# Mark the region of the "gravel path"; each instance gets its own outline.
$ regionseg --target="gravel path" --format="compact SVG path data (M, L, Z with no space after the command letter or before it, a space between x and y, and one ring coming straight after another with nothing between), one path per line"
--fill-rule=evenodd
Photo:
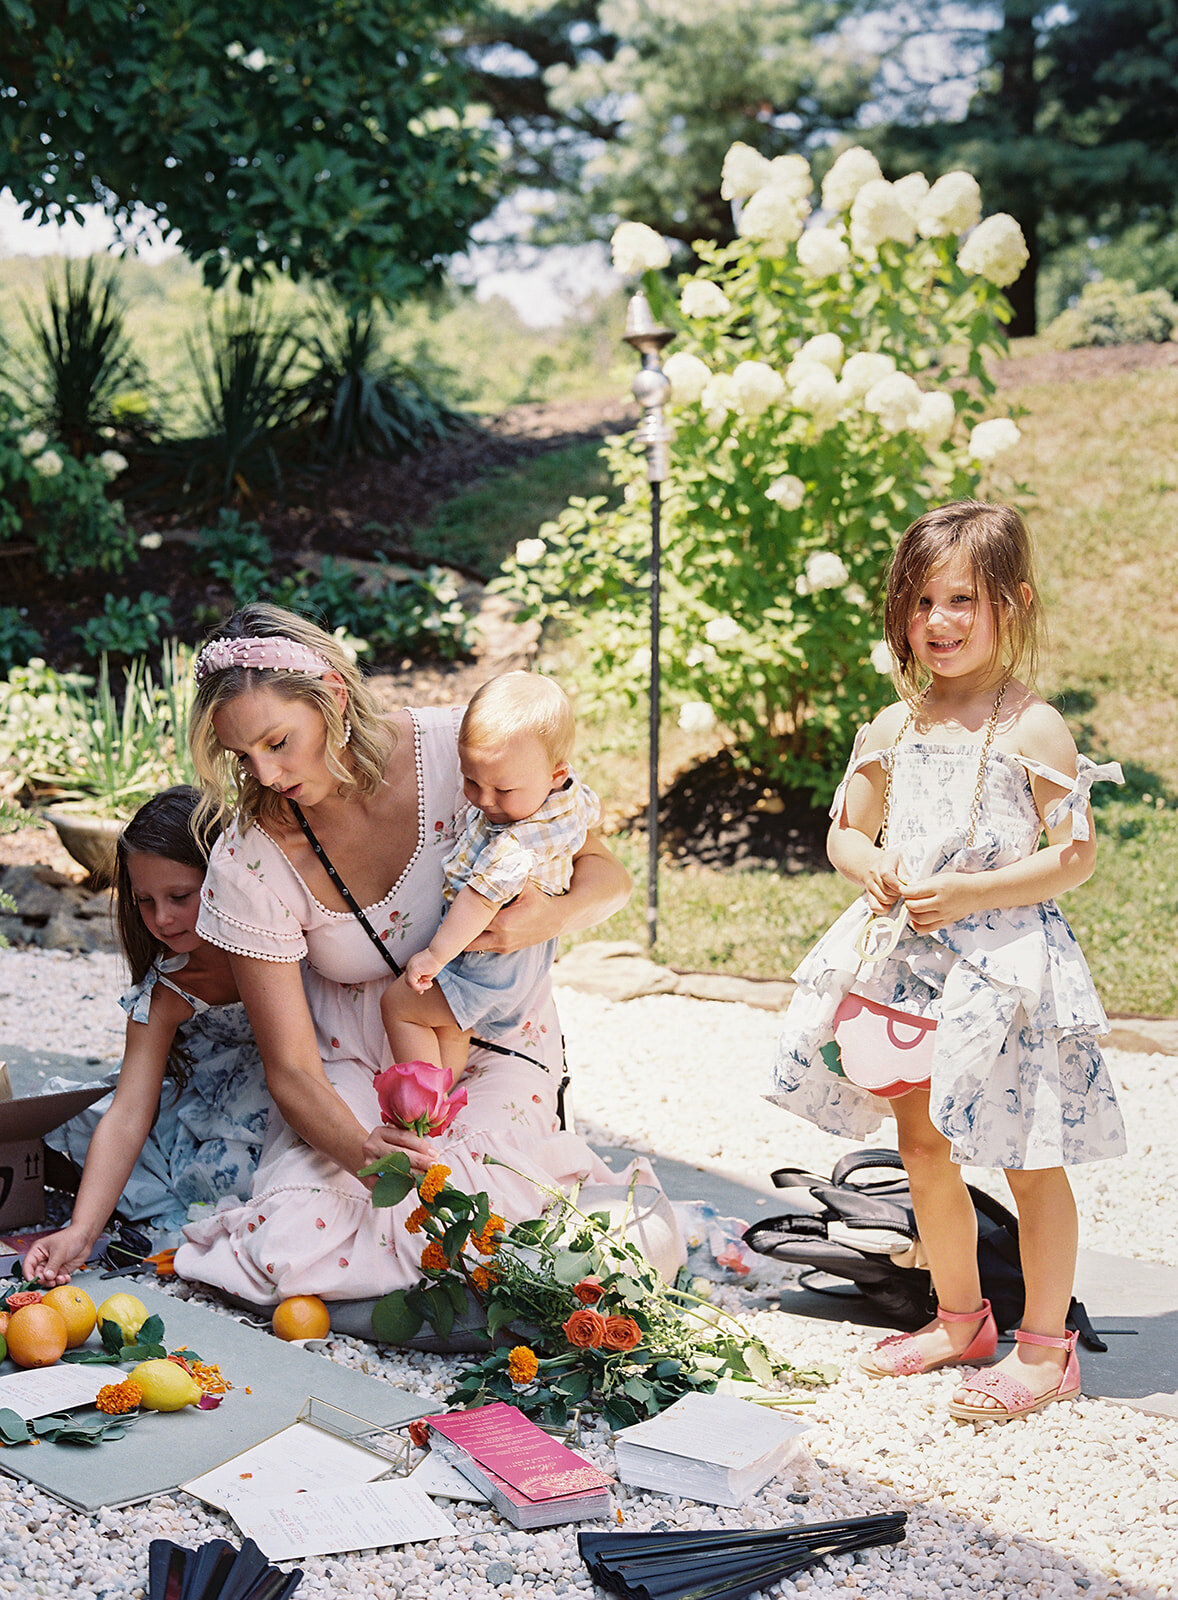
M761 1335L800 1360L840 1361L844 1376L812 1406L811 1466L770 1485L737 1513L617 1487L614 1502L625 1527L751 1526L907 1509L907 1542L816 1568L775 1592L866 1600L1025 1596L1150 1599L1178 1594L1178 1424L1097 1399L1056 1407L1008 1427L976 1431L945 1416L952 1374L874 1384L852 1366L865 1334L852 1324L811 1321L768 1309L754 1287L718 1291L725 1304L749 1315ZM777 1026L773 1014L665 995L619 1004L565 989L559 996L575 1078L577 1122L590 1136L720 1170L763 1190L771 1167L788 1162L826 1171L846 1146L760 1100ZM225 1520L182 1495L86 1519L40 1493L0 1478L0 1595L77 1596L84 1600L144 1593L148 1541L162 1535L190 1545L236 1532ZM458 1507L458 1540L307 1562L300 1597L396 1595L409 1600L524 1593L538 1600L593 1593L569 1528L516 1534L485 1509ZM1178 1265L1178 1155L1171 1135L1178 1106L1174 1057L1109 1052L1130 1129L1131 1156L1075 1174L1085 1246ZM87 1057L117 1055L121 1036L116 959L0 951L0 1040ZM359 1342L335 1337L326 1346L331 1360L368 1370L434 1401L444 1397L457 1362L418 1354L383 1354ZM607 1469L613 1459L603 1432L589 1428L580 1447Z

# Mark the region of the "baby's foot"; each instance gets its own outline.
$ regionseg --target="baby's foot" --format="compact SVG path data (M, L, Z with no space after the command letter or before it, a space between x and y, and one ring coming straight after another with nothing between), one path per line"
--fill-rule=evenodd
M939 1315L915 1333L890 1336L859 1357L859 1366L873 1377L908 1376L958 1363L977 1338L989 1313L988 1305L979 1309L976 1316L948 1321ZM978 1353L976 1359L983 1360L993 1353L991 1348L984 1354Z

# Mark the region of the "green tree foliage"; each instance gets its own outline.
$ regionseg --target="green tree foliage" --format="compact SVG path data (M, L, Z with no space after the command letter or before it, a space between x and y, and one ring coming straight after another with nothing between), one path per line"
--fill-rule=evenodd
M142 207L156 214L215 285L236 267L244 288L259 274L281 271L326 282L349 303L400 299L465 244L471 226L489 211L491 159L485 137L466 123L461 72L441 42L444 29L468 14L469 0L286 0L280 7L257 0L153 0L0 0L0 135L5 179L28 214L45 221L73 216L84 203L99 202L122 229L131 230Z
M871 140L889 170L923 166L930 175L964 165L978 176L987 206L1001 206L1019 218L1031 254L1028 268L1009 295L1016 314L1012 333L1034 333L1038 266L1046 254L1088 233L1111 235L1149 220L1164 227L1174 211L1174 174L1178 153L1178 9L1168 0L1073 0L1066 6L1044 6L1040 0L1006 0L1000 12L977 16L937 2L920 6L910 15L907 57L899 50L904 91L893 122ZM963 62L981 67L962 114L946 114L939 98ZM931 73L918 83L903 63L912 61L912 35L931 28L937 37Z
M738 138L769 157L806 147L815 135L851 127L869 89L875 66L838 35L853 0L501 0L464 30L465 57L497 125L508 136L508 171L517 184L547 192L549 206L539 219L538 238L606 236L619 216L639 218L673 239L733 239L731 208L716 192L715 175L729 146Z

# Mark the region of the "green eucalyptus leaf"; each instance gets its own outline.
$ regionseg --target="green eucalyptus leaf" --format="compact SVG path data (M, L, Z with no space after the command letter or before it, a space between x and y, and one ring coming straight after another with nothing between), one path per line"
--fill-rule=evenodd
M407 1169L403 1171L394 1168L382 1171L375 1184L371 1196L372 1204L377 1207L390 1207L399 1203L414 1189L414 1179Z
M558 1283L572 1285L578 1282L593 1270L593 1258L591 1252L577 1252L569 1250L557 1252L553 1264L553 1273Z
M10 1408L0 1408L0 1437L7 1446L28 1442L33 1436L28 1423Z
M394 1291L378 1300L373 1308L372 1317L374 1335L378 1341L391 1344L403 1344L416 1335L421 1327L424 1316L409 1305L409 1294L405 1291Z

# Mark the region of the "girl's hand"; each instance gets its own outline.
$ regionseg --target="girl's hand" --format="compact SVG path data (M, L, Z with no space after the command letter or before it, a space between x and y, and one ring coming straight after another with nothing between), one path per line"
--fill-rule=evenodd
M364 1141L362 1166L379 1160L396 1150L402 1150L408 1155L411 1170L423 1173L439 1158L436 1149L425 1139L408 1130L387 1125L382 1125L371 1130ZM359 1179L370 1191L374 1188L377 1180L376 1175Z
M872 912L877 915L884 915L895 905L903 890L903 883L899 875L900 851L896 849L880 850L876 859L869 868L864 883L864 891Z
M964 873L948 871L936 875L919 883L907 885L902 891L913 930L923 934L932 933L982 908L979 901L979 880L985 880L985 873Z
M22 1269L25 1280L38 1281L50 1288L68 1283L72 1273L86 1266L95 1241L71 1225L58 1232L36 1241L25 1256Z

